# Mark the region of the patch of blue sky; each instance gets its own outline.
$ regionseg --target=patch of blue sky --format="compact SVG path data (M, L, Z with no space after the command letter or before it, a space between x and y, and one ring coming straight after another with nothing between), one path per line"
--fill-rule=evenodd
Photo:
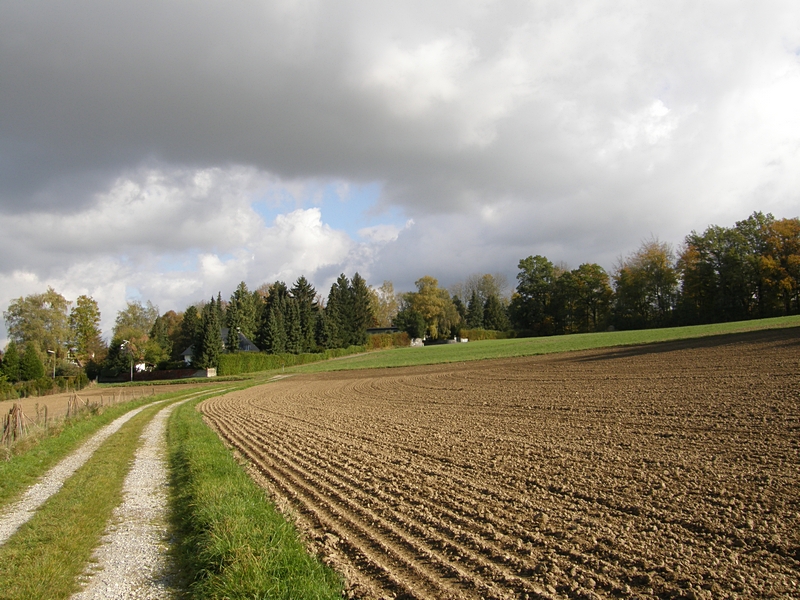
M376 225L393 225L401 228L407 220L401 208L393 206L380 207L379 203L383 186L377 182L365 184L354 184L341 181L334 181L319 185L303 185L299 197L286 187L270 190L269 194L251 203L253 210L261 216L267 226L271 225L277 216L299 208L315 206L320 209L323 223L335 229L344 231L352 238L357 238L359 229Z
M198 252L190 252L192 253L177 255L165 255L160 257L157 263L157 267L158 271L163 273L170 272L176 272L197 271L199 263Z
M137 301L144 302L142 295L140 291L137 287L131 286L126 286L125 291L125 297L127 301L135 302Z

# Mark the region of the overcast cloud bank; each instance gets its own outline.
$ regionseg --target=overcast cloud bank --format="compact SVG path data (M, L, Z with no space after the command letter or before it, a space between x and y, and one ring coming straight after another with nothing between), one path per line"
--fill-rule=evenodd
M178 309L221 290L226 297L242 279L252 287L279 278L291 282L303 273L323 292L338 273L359 271L374 285L390 278L402 290L427 273L449 284L475 272L505 272L512 281L520 258L538 253L572 265L595 261L607 268L652 235L677 245L687 233L714 223L727 226L757 210L793 218L800 209L800 4L788 1L710 3L674 2L421 2L392 6L367 2L130 3L123 6L93 1L4 3L0 12L0 305L51 285L71 300L85 292L99 300L106 333L126 298L150 299L163 310ZM352 199L364 188L379 190L370 206Z

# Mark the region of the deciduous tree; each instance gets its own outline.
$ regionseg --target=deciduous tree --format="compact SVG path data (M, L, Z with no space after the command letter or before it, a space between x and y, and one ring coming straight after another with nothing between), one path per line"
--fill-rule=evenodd
M616 326L623 328L639 328L669 325L677 297L678 274L675 265L675 259L671 246L655 239L644 243L637 252L620 261L613 276L615 291L614 320Z
M776 220L769 229L767 240L767 250L765 260L766 271L772 286L776 289L783 304L783 314L790 314L800 312L800 218Z
M399 302L391 281L384 281L380 287L372 290L372 310L376 327L390 327L395 316L399 310Z
M107 352L106 345L102 338L102 333L100 329L100 322L101 314L97 303L91 296L82 295L77 298L75 305L70 312L69 323L71 343L76 349L77 356L85 363L92 361L99 363L104 359Z
M128 339L131 337L141 338L147 336L151 330L155 321L159 314L158 309L148 300L145 306L141 301L136 300L134 301L128 301L126 308L118 312L115 322L113 333L113 338L121 338Z
M28 344L33 344L35 350L40 352L40 360L48 350L54 351L59 359L65 357L70 336L68 317L69 302L52 288L48 288L44 294L35 294L13 300L10 304L7 311L3 313L10 339L16 342L20 348L27 348Z
M434 339L442 339L451 335L453 327L459 323L460 319L447 290L439 288L437 279L430 276L424 276L415 282L418 291L406 294L405 303L412 312L421 315L425 322L428 335Z
M517 287L510 306L510 313L513 325L519 330L528 331L538 335L548 335L554 333L554 323L551 311L553 284L555 280L555 267L545 256L537 255L520 260L518 265L519 271L517 275Z

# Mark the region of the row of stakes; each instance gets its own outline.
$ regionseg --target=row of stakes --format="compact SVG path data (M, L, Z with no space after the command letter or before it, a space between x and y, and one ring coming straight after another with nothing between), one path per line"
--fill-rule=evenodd
M13 404L8 413L2 420L2 434L0 438L0 443L8 445L28 435L30 425L42 425L41 421L43 415L43 425L46 430L49 424L48 419L48 406L44 404L41 412L38 402L35 406L36 419L30 419L23 411L19 402ZM76 417L80 411L91 409L93 405L75 393L68 398L65 418ZM110 406L126 400L126 394L123 390L120 395L113 394L106 399L102 393L98 404L94 404L101 409L105 406ZM135 390L127 400L134 400L137 396ZM144 388L138 397L145 397ZM152 387L150 395L154 395L156 390Z

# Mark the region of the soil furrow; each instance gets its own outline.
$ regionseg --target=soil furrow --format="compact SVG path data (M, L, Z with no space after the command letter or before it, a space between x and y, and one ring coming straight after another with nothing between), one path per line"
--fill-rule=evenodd
M204 409L243 453L252 455L262 473L258 476L281 504L298 512L311 545L339 567L353 583L356 597L377 598L394 594L417 598L436 598L456 593L486 597L750 597L800 597L800 445L796 433L800 415L800 329L790 329L706 340L508 360L387 370L301 375L204 403ZM457 585L446 593L431 581L451 577ZM395 551L407 562L425 567L418 571L398 565ZM339 540L331 549L328 534ZM389 552L375 545L390 544Z
M362 555L368 563L379 566L387 572L389 581L413 597L443 597L462 598L463 594L453 589L438 577L429 573L425 567L408 559L407 554L379 532L353 518L346 509L331 503L329 498L325 498L311 486L272 464L265 464L257 449L249 445L245 437L214 423L229 442L252 461L262 473L282 489L286 496L290 498L295 509L308 515L333 537L334 545L340 545L343 541L354 552Z

